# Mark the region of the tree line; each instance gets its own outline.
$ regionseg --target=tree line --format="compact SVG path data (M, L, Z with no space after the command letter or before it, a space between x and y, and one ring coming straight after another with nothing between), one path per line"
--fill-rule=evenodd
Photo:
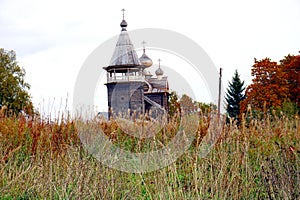
M300 109L300 55L291 55L289 54L277 63L269 58L265 58L261 60L254 59L254 63L251 70L252 82L249 86L245 87L244 81L241 81L240 76L236 70L231 82L229 82L225 97L226 103L226 110L229 117L240 120L242 114L251 111L255 115L264 114L273 110L285 111L294 114L298 113Z
M237 69L228 85L225 95L226 111L228 117L239 121L242 115L250 110L255 114L264 113L273 110L288 110L293 113L298 113L300 109L300 55L289 55L288 55L278 62L273 61L269 58L265 58L260 60L254 59L254 63L251 70L252 79L252 83L246 87L244 81L241 80ZM34 114L34 110L30 94L29 93L30 86L25 80L25 71L17 62L15 51L10 51L0 48L0 108L4 108L14 114L18 114L24 112L30 115ZM187 95L183 95L180 99L175 92L171 92L169 100L169 114L172 115L182 108L184 110L195 110L197 106L202 110L211 110L215 109L215 105L201 103L194 101Z

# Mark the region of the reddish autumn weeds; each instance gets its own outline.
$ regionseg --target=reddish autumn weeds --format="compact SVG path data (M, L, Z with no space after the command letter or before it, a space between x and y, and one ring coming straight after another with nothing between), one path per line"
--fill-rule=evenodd
M23 116L13 117L6 117L0 114L0 196L6 198L12 198L35 199L39 198L62 199L76 198L91 199L209 199L263 199L267 198L296 199L300 197L300 136L299 117L288 118L283 116L267 117L262 119L248 118L241 123L239 127L234 123L225 124L221 135L209 154L203 158L199 156L202 138L207 134L210 118L202 116L199 120L199 126L195 136L195 140L189 150L174 163L167 167L157 171L143 174L133 174L121 172L104 166L98 161L85 152L81 145L78 135L75 121L64 117L54 122L40 120L39 118L28 119ZM116 121L97 120L98 125L113 142L123 148L133 151L145 151L154 150L150 140L145 139L139 140L123 132ZM178 120L172 118L161 132L157 133L156 138L163 147L176 133Z

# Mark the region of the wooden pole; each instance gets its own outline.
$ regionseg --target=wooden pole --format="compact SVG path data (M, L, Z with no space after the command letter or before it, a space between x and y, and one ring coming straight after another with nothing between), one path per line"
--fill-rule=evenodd
M221 99L221 88L222 74L222 68L220 68L219 77L219 88L218 103L218 119L220 119L220 113Z

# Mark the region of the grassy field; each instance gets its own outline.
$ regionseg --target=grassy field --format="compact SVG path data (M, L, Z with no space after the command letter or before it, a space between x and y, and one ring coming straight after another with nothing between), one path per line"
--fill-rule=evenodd
M0 199L300 199L300 121L298 116L288 118L283 116L254 119L248 118L238 127L233 123L225 124L219 139L207 156L201 159L199 143L206 134L209 126L209 117L200 117L198 130L195 135L195 139L188 151L172 164L160 170L147 173L127 173L109 168L87 153L80 143L75 122L67 118L62 118L56 122L52 122L37 120L28 120L23 117L6 117L0 113ZM134 152L152 150L151 138L139 140L124 133L115 121L102 121L97 124L116 145ZM172 120L156 135L155 140L163 147L175 134L178 121Z

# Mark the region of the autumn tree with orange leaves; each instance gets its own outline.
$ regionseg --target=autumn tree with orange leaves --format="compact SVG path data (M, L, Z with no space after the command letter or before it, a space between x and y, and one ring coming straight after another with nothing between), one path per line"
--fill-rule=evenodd
M282 106L283 102L289 99L289 87L285 72L284 73L284 68L282 65L278 65L277 62L273 62L268 58L260 60L254 60L255 63L252 67L251 74L254 78L252 80L252 84L247 87L245 92L246 96L245 100L241 102L241 109L243 113L247 110L247 106L250 105L254 110L261 111L272 107L275 108L279 108Z
M300 107L300 55L292 55L288 54L290 55L284 57L279 63L271 61L269 58L267 58L260 60L255 59L251 74L254 78L252 80L252 84L247 87L245 92L246 96L245 100L241 102L241 111L245 113L249 104L253 110L260 111L268 110L271 108L280 109L284 107L283 104L289 102L296 106L299 113Z
M290 101L296 103L299 108L300 108L300 55L295 55L297 56L291 55L289 55L284 58L284 59L280 61L280 65L281 65L285 74L285 77L288 83L289 95Z

